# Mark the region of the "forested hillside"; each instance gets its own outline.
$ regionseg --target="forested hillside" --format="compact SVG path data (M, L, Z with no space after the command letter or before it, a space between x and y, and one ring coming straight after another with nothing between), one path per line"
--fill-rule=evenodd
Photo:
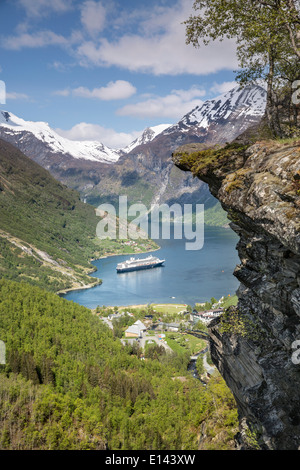
M206 388L186 372L187 359L170 354L154 359L140 360L138 349L123 345L101 321L87 309L36 287L5 280L0 280L0 338L6 345L6 364L1 366L0 381L0 448L5 449L167 449L198 449L201 423L205 421L207 438L201 445L208 448L230 448L233 444L233 436L236 431L236 408L231 394L220 378L213 379ZM218 410L218 420L215 414L216 406Z
M100 219L96 215L95 208L82 202L77 192L68 188L54 179L49 172L24 155L12 145L0 139L0 277L16 280L22 280L55 292L66 289L80 287L100 282L87 275L94 269L89 261L104 254L107 250L117 252L122 249L120 242L112 240L109 244L96 238L96 226ZM152 247L156 248L156 244L149 241Z
M76 283L91 283L92 280L85 275L92 267L89 261L95 254L97 248L94 241L97 218L93 208L81 202L78 194L59 183L44 169L24 155L12 145L0 140L0 275L13 279L22 278L27 281L53 290L69 287Z

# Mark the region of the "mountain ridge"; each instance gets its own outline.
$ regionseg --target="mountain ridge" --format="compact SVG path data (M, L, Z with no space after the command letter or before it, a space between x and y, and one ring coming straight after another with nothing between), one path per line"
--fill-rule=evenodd
M79 192L82 199L96 206L104 202L117 203L120 195L127 194L129 203L142 202L148 206L152 203L167 203L178 200L182 203L207 203L211 206L218 203L210 194L208 188L204 183L180 172L172 163L171 154L180 145L197 142L207 146L218 143L223 143L234 139L247 128L259 122L264 112L265 90L259 86L249 87L242 89L238 87L212 100L208 100L183 117L178 123L170 126L149 128L124 151L119 150L115 161L93 161L89 159L74 158L69 154L49 150L49 144L38 139L38 135L33 135L28 132L18 134L4 123L0 124L0 137L16 146L25 154L50 171L56 179Z
M39 140L49 148L49 152L66 154L71 156L72 158L111 163L117 161L119 157L118 153L112 149L97 141L73 141L61 136L45 122L38 122L26 121L16 116L10 112L2 110L0 114L0 125L8 134L14 132L21 135L21 139L24 139L28 133L33 135L38 140Z
M137 146L145 144L151 141L167 128L171 126L171 124L162 124L160 125L148 127L143 131L141 135L124 148L119 149L120 154L124 153L128 153L133 150Z

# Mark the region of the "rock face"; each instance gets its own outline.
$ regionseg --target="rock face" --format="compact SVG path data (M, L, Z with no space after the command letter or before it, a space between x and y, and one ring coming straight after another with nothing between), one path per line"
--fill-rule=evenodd
M238 142L213 150L197 150L197 145L180 147L173 155L173 162L184 171L190 171L208 184L214 196L219 199L231 222L231 227L240 237L237 248L241 262L236 268L234 274L240 282L238 293L239 300L236 308L230 308L226 313L210 324L211 350L212 359L235 396L240 416L240 433L237 439L239 449L255 448L275 450L291 450L300 448L300 356L297 352L300 344L300 140L285 145L267 141L261 141L251 146Z

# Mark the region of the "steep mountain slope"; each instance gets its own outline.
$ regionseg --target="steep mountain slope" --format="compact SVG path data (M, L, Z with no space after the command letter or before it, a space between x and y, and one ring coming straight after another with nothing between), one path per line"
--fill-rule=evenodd
M223 143L231 141L251 126L257 123L264 114L266 103L266 92L262 87L256 86L248 86L244 88L236 87L226 93L204 103L185 115L177 124L166 129L163 134L167 135L179 132L191 137L196 137L199 142L204 141L211 143Z
M22 280L56 291L63 288L80 287L97 281L87 276L88 272L92 270L92 266L89 261L97 253L97 247L94 241L98 219L93 207L82 203L77 192L67 188L55 180L47 171L25 156L13 146L0 139L0 277Z
M256 86L252 87L248 86L243 89L236 88L215 99L207 101L189 113L173 126L164 125L146 129L142 136L125 149L112 156L108 150L108 159L100 161L100 157L91 157L90 147L80 143L80 151L77 149L73 156L66 149L66 143L59 138L57 142L53 140L55 135L45 124L27 123L5 112L0 123L0 137L14 144L28 156L49 170L59 181L80 192L81 198L96 206L103 202L118 202L119 195L127 194L129 202L142 202L148 206L152 203L177 202L183 203L205 203L208 208L218 203L210 194L207 186L197 179L193 179L191 175L185 175L173 166L170 155L180 145L192 142L201 142L205 146L215 143L223 143L233 139L250 126L258 123L264 113L266 92L263 88ZM73 141L72 146L76 147L77 143Z

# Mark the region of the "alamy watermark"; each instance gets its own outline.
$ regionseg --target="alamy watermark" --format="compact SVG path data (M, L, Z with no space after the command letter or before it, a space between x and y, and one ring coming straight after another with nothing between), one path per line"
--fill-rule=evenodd
M6 363L6 348L5 344L1 339L0 342L0 365L5 365Z
M106 239L106 238L123 240L130 239L136 240L150 238L154 240L163 239L171 239L172 233L174 239L184 239L188 240L185 245L186 250L199 250L203 248L204 242L204 204L184 204L183 207L179 204L175 203L170 206L166 204L152 204L149 210L143 203L138 203L128 206L127 196L120 196L118 208L111 204L101 204L96 210L96 214L102 218L97 225L96 234L99 239Z
M292 355L291 359L293 364L297 365L300 364L300 340L297 340L292 343L292 349L295 350Z
M0 80L0 104L6 104L6 86L4 81Z
M297 80L293 82L292 87L293 92L292 95L292 103L295 105L299 105L300 103L300 80Z

